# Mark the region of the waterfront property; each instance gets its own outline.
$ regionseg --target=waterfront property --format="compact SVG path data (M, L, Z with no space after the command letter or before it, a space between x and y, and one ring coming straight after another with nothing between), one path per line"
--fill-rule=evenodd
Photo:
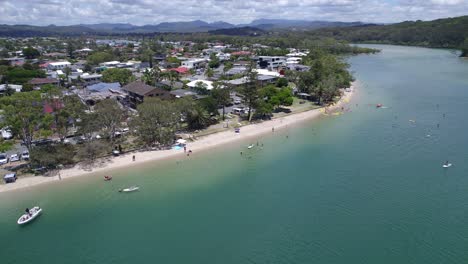
M136 106L144 101L144 98L151 97L156 97L162 99L169 99L173 97L168 91L160 88L147 85L139 81L135 81L124 86L122 89L124 91L128 94L128 98L132 108L136 108Z

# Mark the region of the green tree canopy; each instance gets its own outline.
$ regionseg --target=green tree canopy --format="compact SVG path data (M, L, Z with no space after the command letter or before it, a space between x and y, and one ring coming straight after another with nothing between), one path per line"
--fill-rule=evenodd
M113 69L108 69L103 72L102 75L103 75L102 80L109 83L114 82L118 82L122 85L128 84L132 79L133 76L131 71L127 69L111 68Z

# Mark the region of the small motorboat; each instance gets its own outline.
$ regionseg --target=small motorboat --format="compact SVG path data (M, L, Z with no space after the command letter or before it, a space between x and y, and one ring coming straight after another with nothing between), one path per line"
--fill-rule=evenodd
M18 219L17 224L19 225L23 225L28 223L32 221L36 218L41 214L42 210L43 209L38 206L36 206L31 209L26 208L26 214L24 214Z
M248 146L248 149L251 149L255 146L252 144Z
M448 168L452 166L452 164L450 163L445 163L443 166L443 168Z
M383 104L378 104L377 103L376 108L382 108L383 106Z
M112 180L112 176L104 176L104 180L107 181L108 181Z
M125 188L118 191L121 192L131 192L138 191L139 189L139 187L135 186L131 186L133 187Z

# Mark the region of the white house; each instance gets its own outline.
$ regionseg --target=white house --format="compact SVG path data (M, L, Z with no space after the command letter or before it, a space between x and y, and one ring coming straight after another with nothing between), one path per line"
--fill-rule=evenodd
M216 57L221 61L225 61L230 59L231 58L231 54L227 53L219 53L215 55L217 56Z
M202 67L206 64L207 60L206 59L198 58L196 59L191 59L184 61L182 61L182 67L185 67L189 69L198 69Z
M193 88L197 87L198 83L203 83L206 87L207 90L212 90L213 88L213 83L212 81L202 80L196 80L192 81L188 83L187 84L188 87Z
M288 59L287 57L286 63L289 64L297 64L301 63L302 59L303 58L297 57L289 57Z
M50 70L62 70L66 68L71 66L72 64L70 62L66 61L61 61L63 62L53 62L48 64L47 68Z

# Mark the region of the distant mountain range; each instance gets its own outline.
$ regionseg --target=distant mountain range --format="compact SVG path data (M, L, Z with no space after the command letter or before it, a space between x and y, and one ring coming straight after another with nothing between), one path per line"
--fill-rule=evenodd
M113 23L85 24L66 26L58 26L54 25L44 26L18 25L0 25L0 36L22 37L63 35L64 36L91 35L120 34L168 33L188 33L213 31L226 29L243 28L248 28L252 33L256 29L266 31L286 29L299 30L313 29L331 27L347 27L361 25L365 24L361 22L340 22L318 21L294 20L270 19L257 19L248 24L244 24L236 25L220 21L210 23L199 20L184 22L166 22L155 25L148 25L138 26L126 23Z

